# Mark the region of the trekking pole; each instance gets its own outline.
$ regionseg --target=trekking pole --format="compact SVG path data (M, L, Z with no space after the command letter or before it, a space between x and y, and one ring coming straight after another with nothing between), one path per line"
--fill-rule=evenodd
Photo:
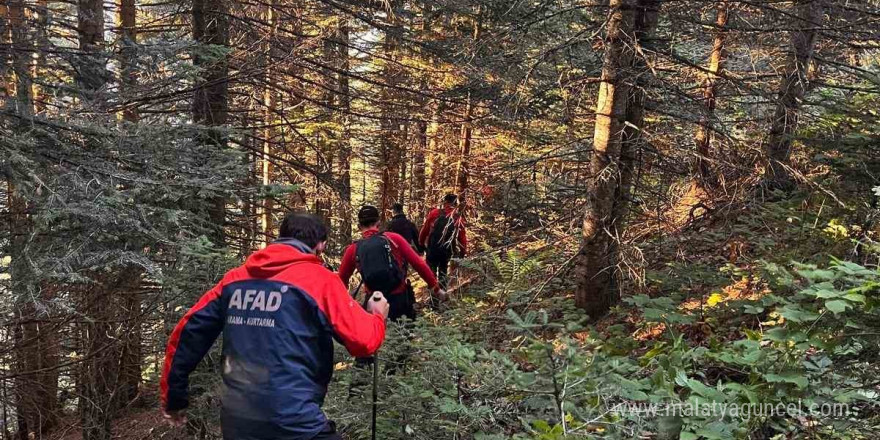
M379 355L375 354L373 360L373 373L372 396L372 408L371 431L371 440L376 440L377 412L377 405L378 383L378 356Z
M377 412L378 379L378 352L373 355L373 372L372 395L372 407L371 430L371 440L376 440ZM381 296L373 296L373 301L377 302L381 300Z

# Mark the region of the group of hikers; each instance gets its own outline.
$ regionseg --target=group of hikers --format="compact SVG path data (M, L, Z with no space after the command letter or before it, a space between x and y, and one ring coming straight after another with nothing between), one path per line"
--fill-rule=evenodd
M392 206L393 218L380 230L380 210L372 205L361 206L357 216L361 238L346 248L337 274L326 267L322 259L329 233L322 219L306 213L289 213L280 225L278 240L249 256L243 265L230 271L185 314L169 337L160 385L163 415L174 425L184 425L188 401L189 377L219 335L223 333L221 427L224 440L342 440L334 426L321 409L333 371L333 338L343 345L351 355L362 359L374 355L385 340L386 320L416 317L414 290L406 275L411 265L428 285L432 304L446 299L449 263L453 257L465 257L468 242L456 194L447 194L439 208L429 211L420 230L405 216L402 204ZM361 273L361 283L352 295L347 288L354 271ZM362 306L354 298L362 286L366 294Z

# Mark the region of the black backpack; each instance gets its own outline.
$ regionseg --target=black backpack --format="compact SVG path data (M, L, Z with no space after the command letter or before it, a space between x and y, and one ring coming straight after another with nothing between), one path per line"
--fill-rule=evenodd
M428 252L433 255L438 256L452 256L458 245L458 215L454 213L449 217L444 211L435 221L431 230L427 244Z
M398 287L405 280L405 273L392 254L392 242L382 234L378 233L368 238L358 241L356 247L356 260L363 281L370 289L388 294Z

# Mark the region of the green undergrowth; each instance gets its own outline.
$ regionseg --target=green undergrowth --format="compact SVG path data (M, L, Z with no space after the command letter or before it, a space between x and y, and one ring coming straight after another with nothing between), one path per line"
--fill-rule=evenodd
M816 195L746 206L707 226L686 229L648 250L644 288L627 287L621 304L600 321L590 322L573 306L573 286L564 269L567 257L538 242L473 260L460 262L454 274L466 283L441 310L424 309L416 323L393 324L379 356L378 439L559 439L563 438L746 439L880 439L880 368L876 365L880 351L880 275L876 267L876 251L864 229L865 209L831 209ZM338 346L336 370L323 408L347 439L370 438L372 367L360 367ZM218 434L216 354L194 381L193 428L207 439Z
M723 258L694 251L690 262L658 262L647 270L646 290L625 294L622 304L599 322L588 322L573 305L570 283L564 279L549 280L561 257L548 252L510 251L466 265L478 278L442 312L426 311L415 324L394 327L380 355L378 438L545 439L569 438L772 439L805 438L873 439L880 435L877 358L880 354L880 274L865 256L864 265L842 259L856 244L858 212L823 209L819 203L791 200L750 207L727 224L698 232L708 235L706 252L720 241L713 234L742 237L749 246ZM369 436L371 369L356 368L341 355L325 409L350 439Z
M380 438L473 438L477 439L638 438L724 439L729 438L876 438L878 431L877 359L880 324L877 307L880 279L877 271L834 259L824 266L793 265L789 268L769 263L762 266L762 276L768 280L767 292L759 298L717 301L702 309L683 309L677 295L652 298L642 294L629 297L615 314L639 315L635 323L618 323L602 328L551 317L555 314L577 313L572 310L532 310L484 319L480 307L464 302L440 315L430 313L410 327L395 327L380 356L379 413ZM355 368L342 358L325 408L351 438L366 438L369 432L371 370ZM461 323L465 314L473 318L473 323L456 326L446 324L452 314ZM645 329L656 329L656 334L641 338ZM560 301L557 308L571 308L567 301Z

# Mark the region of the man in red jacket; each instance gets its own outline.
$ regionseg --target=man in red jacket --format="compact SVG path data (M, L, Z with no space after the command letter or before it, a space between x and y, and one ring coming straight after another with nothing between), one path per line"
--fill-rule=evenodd
M419 235L419 245L427 251L426 260L431 270L438 278L442 288L447 288L449 263L453 255L463 259L467 251L467 238L463 220L457 210L458 206L458 196L454 194L447 194L444 198L443 207L430 211L426 218Z
M329 421L321 409L333 371L333 339L339 340L352 355L360 357L374 355L384 340L388 304L378 293L376 301L370 300L368 313L352 300L347 289L335 274L324 268L318 255L324 250L328 232L322 221L312 215L295 213L287 216L281 224L280 239L250 256L243 266L231 270L184 315L169 338L160 386L163 413L174 425L183 425L188 404L189 375L208 351L217 337L223 333L222 362L223 389L221 426L224 440L341 440L333 422Z
M415 320L415 297L412 287L407 279L407 268L411 265L425 281L439 299L445 298L445 293L440 287L434 274L403 237L393 232L380 233L378 229L380 214L376 207L367 204L358 211L358 222L363 238L348 246L345 250L339 270L339 276L346 286L355 270L360 271L363 281L363 286L368 294L376 290L386 290L385 295L390 305L389 320L396 320L404 316Z

